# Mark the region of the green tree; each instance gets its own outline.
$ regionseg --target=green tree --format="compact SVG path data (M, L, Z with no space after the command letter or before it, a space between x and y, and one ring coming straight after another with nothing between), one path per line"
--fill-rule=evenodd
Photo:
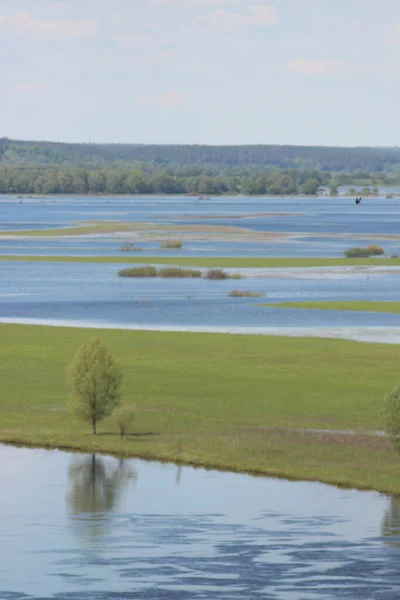
M110 415L119 404L119 391L121 380L121 375L111 354L98 338L92 338L84 343L75 355L68 369L68 377L72 392L71 411L79 418L92 424L92 431L95 436L97 422Z
M117 408L113 414L113 417L119 429L121 439L123 438L125 433L127 432L135 418L136 414L135 408L131 406L121 406Z
M319 186L319 181L313 178L310 178L305 181L300 187L300 193L302 194L309 195L313 195L317 193Z
M386 432L389 436L396 451L400 454L400 385L399 385L387 395L385 401L382 413L384 428Z

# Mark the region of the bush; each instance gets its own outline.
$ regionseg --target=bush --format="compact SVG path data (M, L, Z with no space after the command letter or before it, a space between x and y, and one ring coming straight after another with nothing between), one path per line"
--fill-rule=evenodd
M233 290L228 294L230 297L234 297L236 298L241 297L245 297L256 298L265 297L266 294L261 292L255 292L239 290Z
M209 269L205 274L205 278L212 280L221 280L229 278L228 274L221 269Z
M161 277L172 278L199 278L202 274L200 270L189 269L185 269L173 267L166 267L159 270L157 274Z
M181 246L183 245L181 241L177 240L170 240L165 242L164 242L160 245L160 249L161 248L179 249L183 247Z
M375 245L372 245L361 248L356 247L348 249L344 253L347 258L366 258L372 256L378 256L384 254L384 249L379 246Z
M157 277L157 269L152 266L145 266L143 267L135 267L122 269L118 271L118 276L123 277Z
M371 256L377 255L375 256L384 255L385 252L384 252L383 248L377 245L370 245L365 247L365 250L367 250Z
M126 242L121 244L120 249L121 252L132 252L141 251L144 249L142 248L137 246L133 243Z
M136 414L134 407L128 406L121 406L113 412L113 418L119 429L121 440L124 436L124 435L128 430L135 418Z

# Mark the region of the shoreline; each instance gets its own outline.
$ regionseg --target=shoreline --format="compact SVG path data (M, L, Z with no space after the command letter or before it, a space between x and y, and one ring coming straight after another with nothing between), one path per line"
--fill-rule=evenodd
M80 447L65 445L42 444L30 443L26 441L12 440L3 439L0 433L0 445L30 449L40 449L50 451L57 451L75 454L90 455L94 454L105 457L109 457L123 459L136 459L148 462L154 462L210 471L231 473L274 479L297 482L306 482L329 486L339 489L355 490L361 492L374 492L386 496L396 495L389 489L384 488L380 489L357 483L343 482L327 479L318 479L310 477L291 475L274 471L247 468L245 469L223 465L216 463L202 462L201 460L189 461L182 460L178 458L169 458L154 456L146 454L134 453L127 451L114 451L93 450L93 446L88 445Z
M395 386L400 348L346 341L262 336L228 336L221 334L145 331L93 330L113 352L123 374L122 402L136 404L137 417L131 434L121 441L111 417L99 423L98 436L92 436L87 424L77 421L67 413L68 390L65 384L65 371L77 349L89 335L83 327L52 327L2 324L0 340L1 369L4 383L0 405L0 441L19 445L61 449L165 461L195 466L322 483L400 495L400 460L386 436L370 434L380 429L379 412L385 393ZM285 379L281 378L277 365L284 365Z
M178 333L245 336L260 336L264 337L331 339L351 341L362 343L400 345L400 327L381 327L377 326L363 327L259 327L233 326L168 326L137 324L124 324L89 321L73 321L65 319L50 319L7 317L0 317L0 325L23 325L39 327L64 328L96 330L123 331L170 333Z

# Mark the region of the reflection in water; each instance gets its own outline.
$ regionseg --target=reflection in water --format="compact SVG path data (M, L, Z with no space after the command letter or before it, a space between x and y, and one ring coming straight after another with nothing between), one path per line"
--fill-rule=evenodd
M122 491L128 482L136 480L136 474L129 460L129 464L123 460L106 460L93 455L82 457L73 457L68 469L69 481L67 500L69 512L74 516L84 515L85 519L80 519L77 528L86 537L86 533L92 537L103 534L106 523L106 513L111 512L116 509Z
M383 536L392 538L391 540L387 540L389 543L400 547L400 496L392 496L390 498L388 507L385 512L382 522L382 526L381 528Z

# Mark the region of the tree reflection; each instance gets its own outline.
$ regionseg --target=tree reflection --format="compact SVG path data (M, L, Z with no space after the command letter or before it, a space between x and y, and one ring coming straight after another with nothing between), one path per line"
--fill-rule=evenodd
M69 467L68 473L69 479L69 486L67 500L68 510L73 517L82 516L77 523L77 530L84 536L95 537L104 534L107 522L106 515L116 509L121 498L122 492L127 483L136 479L136 474L131 464L124 460L104 459L93 455L78 458L74 457Z
M383 536L393 538L387 542L400 547L400 496L391 496L389 502L389 503L382 521L381 531Z

